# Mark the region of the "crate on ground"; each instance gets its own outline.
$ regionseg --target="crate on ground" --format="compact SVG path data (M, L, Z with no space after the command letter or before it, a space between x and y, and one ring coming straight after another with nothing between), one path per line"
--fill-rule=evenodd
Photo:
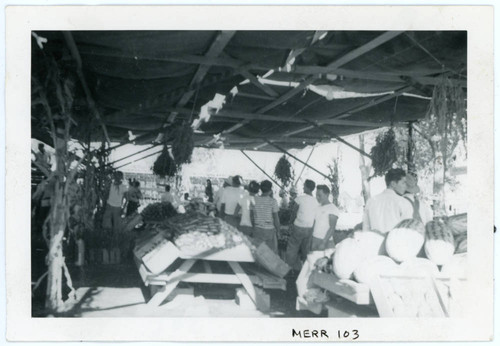
M291 268L274 252L264 243L261 243L257 248L254 255L257 262L269 271L274 274L282 278L289 272Z

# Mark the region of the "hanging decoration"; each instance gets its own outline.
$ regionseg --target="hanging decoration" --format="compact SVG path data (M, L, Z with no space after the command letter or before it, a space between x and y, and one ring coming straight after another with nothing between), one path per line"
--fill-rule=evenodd
M192 155L194 148L194 139L193 137L194 133L193 129L189 123L185 122L180 126L173 131L174 137L172 145L172 154L176 164L181 165L185 163L190 163Z
M154 163L153 168L153 173L160 176L162 179L166 176L173 177L177 173L178 167L175 161L169 153L167 145L164 145L163 151L158 157Z
M286 187L289 183L293 181L293 174L291 165L289 161L287 160L286 155L283 155L278 161L276 165L274 174L278 180L282 183L282 185Z
M394 163L397 162L398 145L396 141L395 131L391 128L384 133L379 134L376 139L376 144L371 150L372 166L374 170L374 174L371 178L385 175L388 170L392 168Z

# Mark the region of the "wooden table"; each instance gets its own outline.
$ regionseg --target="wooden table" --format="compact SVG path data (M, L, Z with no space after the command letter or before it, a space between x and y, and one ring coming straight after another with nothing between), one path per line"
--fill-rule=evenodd
M163 272L159 274L154 274L148 270L146 266L137 258L135 258L139 271L141 277L145 285L150 287L153 297L146 303L151 306L160 306L163 302L174 290L180 282L226 284L233 284L242 285L248 295L260 311L262 311L270 308L264 303L266 294L262 288L269 288L286 290L286 281L269 273L264 272L256 267L249 268L248 264L253 263L255 259L236 246L235 248L211 251L203 254L189 254L181 253L177 261ZM228 274L212 273L211 261L222 261L227 263L232 272ZM201 263L204 272L195 272L191 271L196 262ZM248 269L244 270L243 266Z

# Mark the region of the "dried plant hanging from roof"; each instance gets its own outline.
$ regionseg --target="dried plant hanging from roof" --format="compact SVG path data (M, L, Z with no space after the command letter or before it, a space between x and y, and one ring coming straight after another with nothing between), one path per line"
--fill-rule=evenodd
M185 163L190 163L194 147L194 140L193 136L194 132L192 127L188 122L184 122L181 126L178 127L173 131L174 137L172 145L172 153L174 158L177 165L181 165Z
M153 168L153 173L160 176L163 179L165 176L174 177L178 170L178 166L170 154L166 145L165 144L162 153L158 157L154 163Z
M374 173L372 177L381 176L385 175L388 170L392 168L394 163L397 162L397 157L398 147L394 130L391 128L384 133L380 133L377 137L375 146L370 151L372 162L372 166L374 170Z
M287 186L292 180L293 182L293 175L292 168L290 163L286 157L286 155L283 155L278 161L276 165L274 174L278 180L282 183L283 186Z

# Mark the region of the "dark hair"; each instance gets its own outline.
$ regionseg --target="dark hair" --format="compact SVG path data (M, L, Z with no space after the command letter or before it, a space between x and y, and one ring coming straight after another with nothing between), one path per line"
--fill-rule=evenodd
M166 184L168 185L165 185L165 191L169 192L171 188L170 185Z
M317 191L321 191L327 195L331 194L330 193L330 190L328 186L326 185L319 185L316 187Z
M406 176L406 174L404 170L397 168L395 169L391 169L386 173L385 178L386 186L389 186L391 182L399 182L402 178Z
M39 143L38 146L39 149L43 148L46 146L42 143Z
M113 175L115 179L123 179L124 175L123 176L123 172L119 171L115 171Z
M260 191L261 189L262 193L266 193L272 190L272 185L271 181L267 180L265 180L260 183Z
M189 193L184 193L184 197L186 200L189 196Z
M235 175L232 179L232 182L234 186L239 187L241 184L241 177L239 175Z
M316 185L314 181L307 179L306 181L305 179L304 186L307 188L312 192L315 189Z
M141 187L140 186L140 181L135 181L134 186L137 188Z
M256 194L258 193L260 188L259 183L253 180L253 181L250 182L248 186L248 189L250 193Z

